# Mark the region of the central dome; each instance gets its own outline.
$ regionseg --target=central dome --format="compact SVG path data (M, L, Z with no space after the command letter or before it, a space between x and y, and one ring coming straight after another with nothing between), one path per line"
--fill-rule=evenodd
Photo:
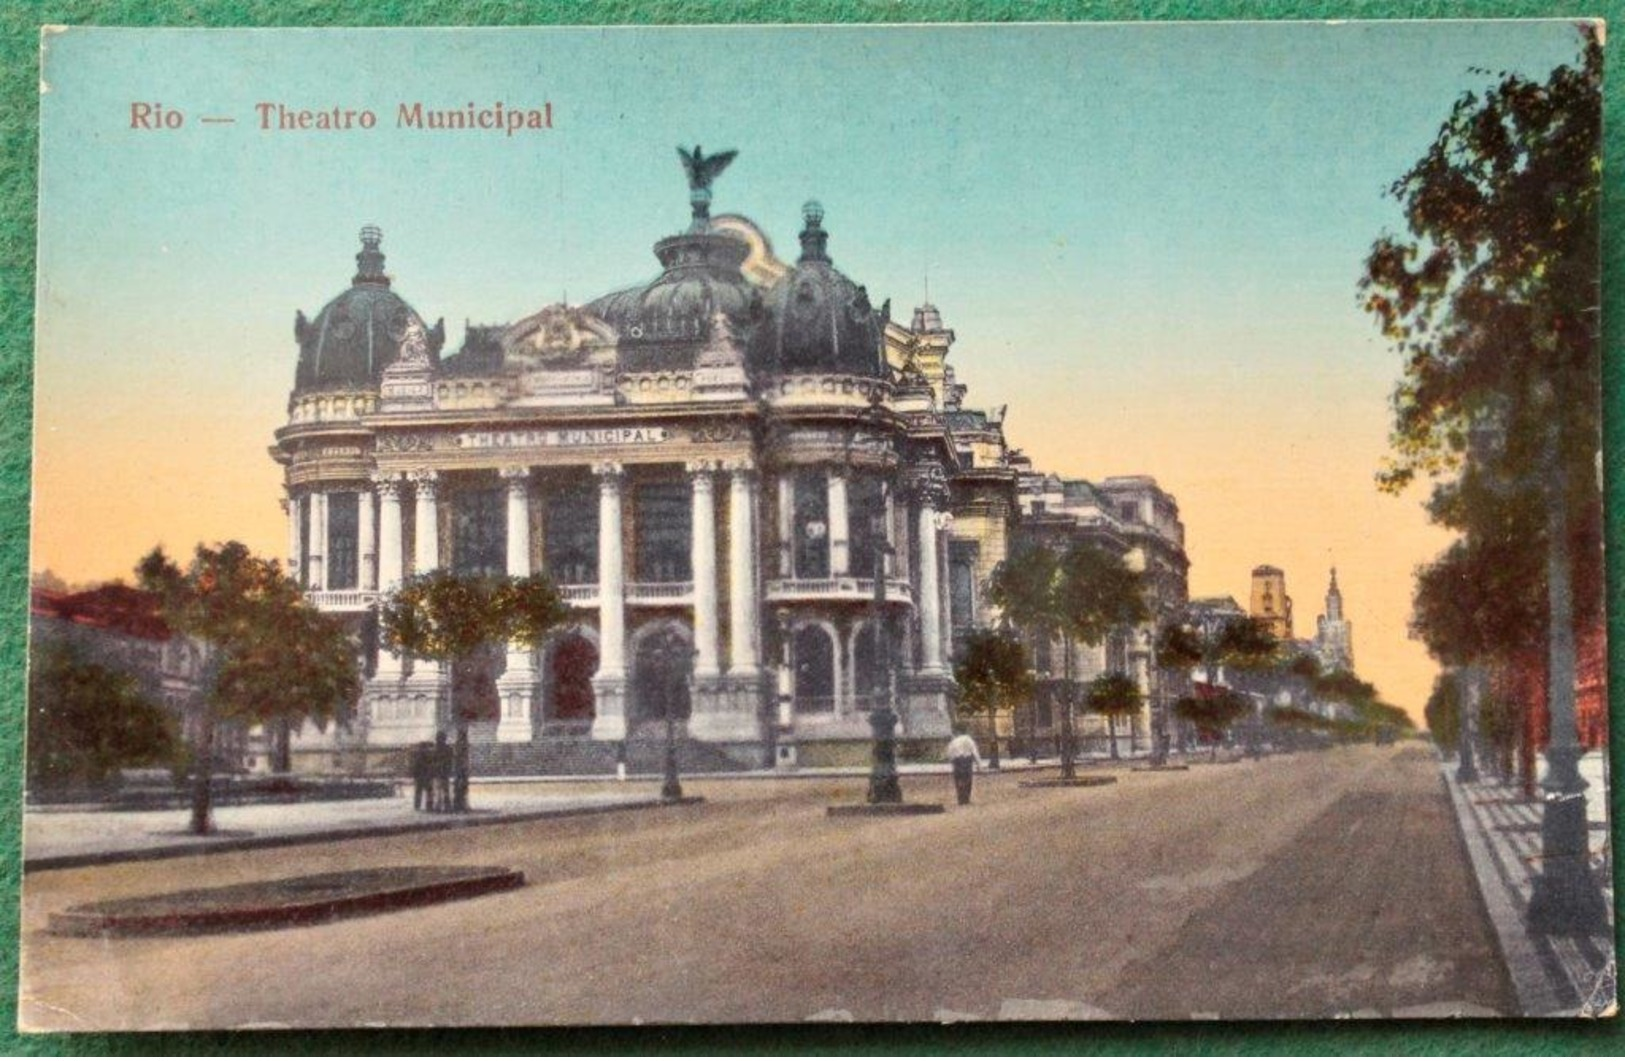
M735 328L745 333L755 326L761 310L761 293L740 271L751 250L744 241L723 231L702 231L668 237L655 245L655 253L666 270L654 281L602 296L584 308L615 328L623 348L637 361L636 347L644 344L701 341L707 334L713 315L721 311Z

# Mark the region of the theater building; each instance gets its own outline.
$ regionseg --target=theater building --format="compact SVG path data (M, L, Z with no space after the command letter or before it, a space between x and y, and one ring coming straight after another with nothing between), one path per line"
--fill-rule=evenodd
M1015 472L1006 464L1000 413L965 410L945 358L953 337L928 305L905 327L834 265L822 207L806 203L795 261L779 261L765 232L741 216L710 217L710 174L690 168L690 224L654 244L658 275L582 305L552 304L509 324L469 326L458 350L394 289L377 228L363 228L354 279L313 317L295 316L299 358L285 426L277 430L271 455L285 468L288 563L319 608L350 617L365 659L365 692L349 727L295 738L294 768L397 769L402 749L450 725L452 679L483 772L540 773L560 763L600 765L618 749L660 736L670 712L690 753L719 767L856 762L867 754L867 712L878 696L896 704L902 738L924 751L949 733L953 631L989 618L978 588L1001 557L1016 512ZM540 648L505 645L449 669L379 648L375 612L381 594L407 576L437 568L470 573L549 574L571 606L571 621Z

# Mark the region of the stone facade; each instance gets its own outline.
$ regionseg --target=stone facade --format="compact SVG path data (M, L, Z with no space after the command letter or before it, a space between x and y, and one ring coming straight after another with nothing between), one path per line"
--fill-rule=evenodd
M939 333L899 327L831 263L818 204L805 207L799 261L779 262L765 234L746 218L709 218L709 193L686 231L656 243L662 276L581 306L549 305L511 325L469 325L461 350L442 357L443 325L430 326L391 289L376 228L364 229L355 280L312 319L296 318L300 372L272 453L285 470L288 564L319 608L349 617L367 648L365 694L349 729L295 736L296 765L397 766L401 750L452 725L452 683L475 745L504 746L503 761L522 769L527 748L557 738L609 743L656 737L671 712L687 741L707 743L742 767L852 758L841 744L868 745L867 711L879 697L896 703L904 742L946 737L952 703L950 602L958 508L989 547L972 562L979 576L998 559L1013 510L1013 474L995 470L963 483L976 454L961 447L945 416L947 393L920 370L922 346L946 348ZM402 578L437 568L503 574L548 573L573 609L570 623L540 649L500 646L454 670L378 647L376 605Z

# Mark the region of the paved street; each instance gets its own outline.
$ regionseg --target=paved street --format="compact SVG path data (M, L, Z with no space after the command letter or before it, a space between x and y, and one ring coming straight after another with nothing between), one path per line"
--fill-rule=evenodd
M374 1024L986 1019L1109 1016L1181 1018L1511 1011L1515 1008L1431 752L1416 743L1149 773L1119 772L1119 784L1085 789L1020 789L1015 776L980 779L977 804L932 818L828 820L827 801L861 798L861 779L691 783L707 803L579 818L32 874L25 888L22 1023L33 1028ZM45 936L47 914L73 903L307 872L408 863L512 864L531 882L516 892L316 927L205 938L101 941ZM908 796L952 802L947 778L909 777Z

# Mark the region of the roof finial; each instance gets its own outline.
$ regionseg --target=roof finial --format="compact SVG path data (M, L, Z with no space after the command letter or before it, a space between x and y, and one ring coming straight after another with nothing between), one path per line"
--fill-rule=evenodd
M700 145L696 145L691 153L679 146L677 150L689 180L692 215L691 232L704 232L709 230L709 210L711 199L711 185L717 176L722 173L737 155L737 151L731 150L720 152L709 157L703 156Z
M390 282L384 271L385 257L379 248L382 237L382 231L374 224L366 224L360 231L362 249L356 256L358 271L353 280L353 284L380 284L387 287Z
M803 206L802 211L804 222L804 228L800 235L802 251L800 261L815 261L828 262L827 246L828 234L821 226L825 208L816 200L809 200Z

